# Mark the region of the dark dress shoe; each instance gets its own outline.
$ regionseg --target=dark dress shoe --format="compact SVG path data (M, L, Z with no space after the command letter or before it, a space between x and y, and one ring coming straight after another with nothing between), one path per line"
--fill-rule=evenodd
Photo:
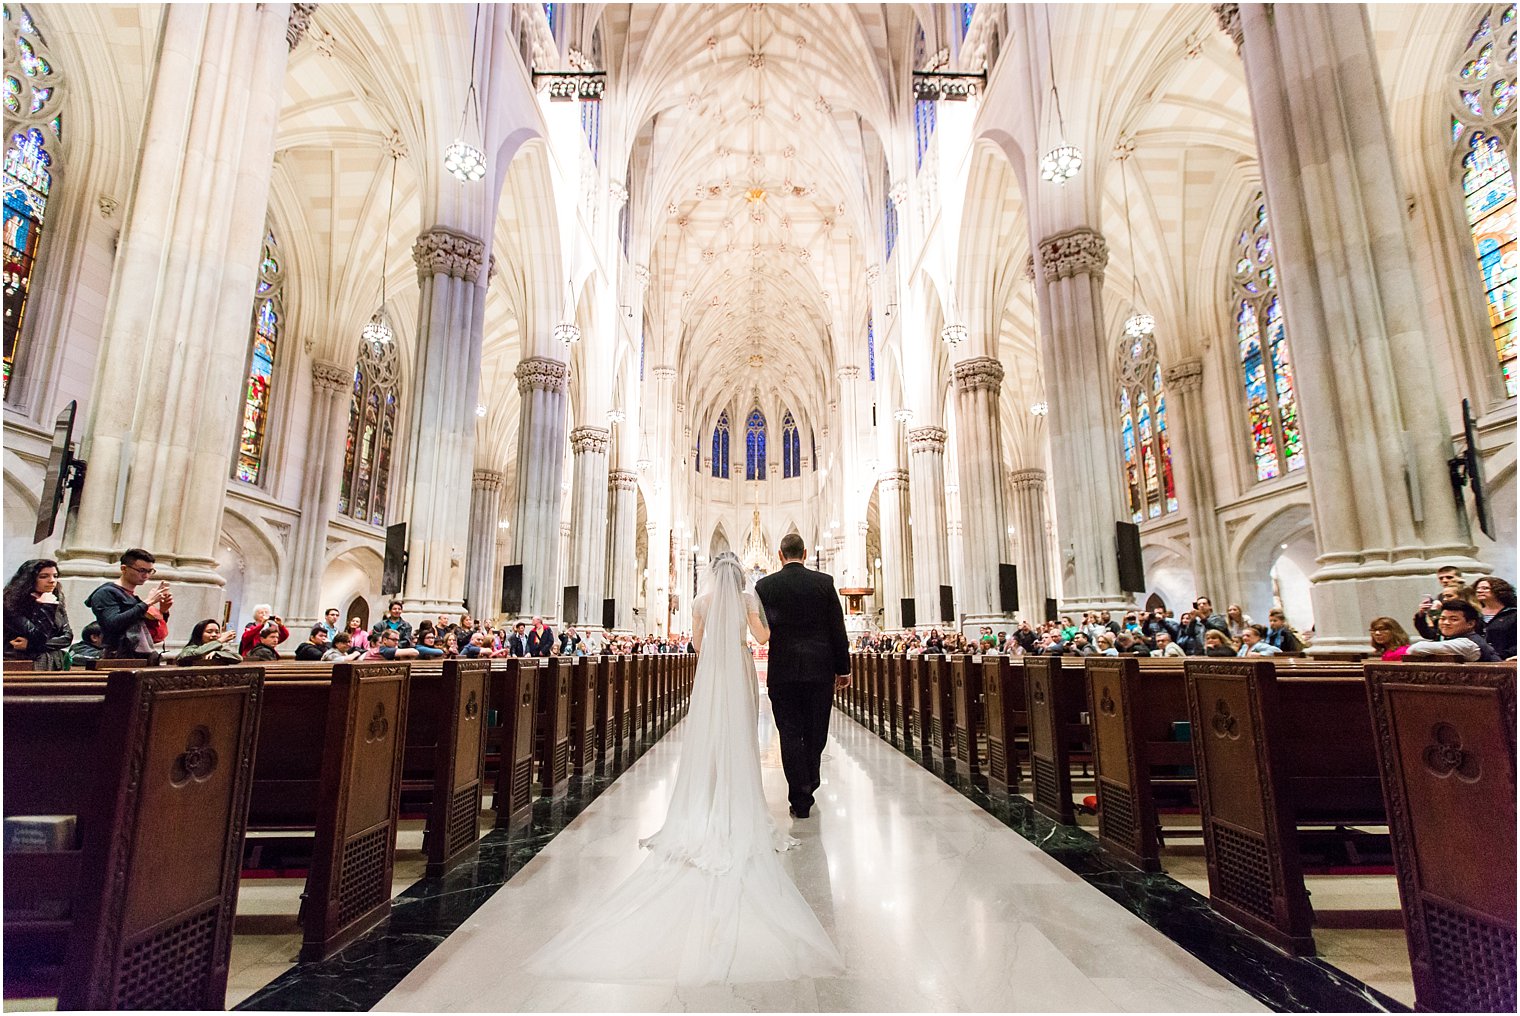
M810 815L810 806L805 806L799 807L794 805L789 807L789 813L793 818L800 819L807 819Z

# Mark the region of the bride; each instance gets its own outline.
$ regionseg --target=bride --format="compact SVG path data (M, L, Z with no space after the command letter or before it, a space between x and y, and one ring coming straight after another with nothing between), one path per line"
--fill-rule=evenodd
M744 635L766 644L770 633L755 593L746 589L742 566L735 555L726 551L711 562L704 592L694 603L694 641L699 653L675 785L664 826L642 842L651 854L609 897L598 901L593 912L559 933L529 959L528 970L541 976L594 981L704 983L784 980L838 975L844 968L839 953L786 872L777 854L799 844L778 830L766 807L759 764L757 676Z

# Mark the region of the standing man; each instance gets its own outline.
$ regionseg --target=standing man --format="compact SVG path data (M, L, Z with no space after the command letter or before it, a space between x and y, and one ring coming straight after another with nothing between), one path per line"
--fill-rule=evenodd
M336 639L337 635L341 629L339 624L340 614L338 608L329 608L325 611L324 619L321 623L326 630L329 643Z
M759 580L755 587L771 628L767 688L780 739L783 768L787 779L791 816L808 819L820 781L821 758L828 733L834 690L850 684L849 643L841 604L831 575L806 568L806 545L798 534L787 534L779 544L780 570Z
M543 617L535 616L533 620L533 625L527 636L527 652L528 656L547 657L552 655L555 642L554 632L544 622Z
M378 622L370 634L369 642L379 645L383 635L388 630L397 632L399 648L408 648L412 646L413 631L411 626L403 617L403 603L398 600L389 603L387 615Z
M84 602L94 613L102 638L102 655L107 658L142 658L156 661L157 653L156 645L167 639L167 622L173 598L167 583L160 581L143 600L136 593L155 573L155 556L140 547L125 550L120 559L120 578L95 589Z

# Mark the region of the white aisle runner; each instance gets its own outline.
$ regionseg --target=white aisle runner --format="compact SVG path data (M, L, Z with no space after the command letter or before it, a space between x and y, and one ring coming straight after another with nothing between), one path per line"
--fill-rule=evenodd
M680 725L649 751L376 1006L379 1011L1267 1011L1264 1007L867 730L836 713L813 818L791 823L768 701L761 701L764 777L774 816L804 843L783 856L796 882L845 957L847 971L834 979L693 987L658 986L537 980L521 969L526 956L634 870L643 858L637 840L657 830L663 819L680 751Z

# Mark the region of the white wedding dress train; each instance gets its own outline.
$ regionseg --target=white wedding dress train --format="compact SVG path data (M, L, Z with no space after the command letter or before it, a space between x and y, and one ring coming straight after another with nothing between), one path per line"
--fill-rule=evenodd
M767 809L762 786L757 738L758 688L754 663L745 643L745 624L763 642L769 634L753 592L745 592L738 559L727 553L713 563L708 592L697 600L694 633L700 652L682 741L678 772L665 824L642 843L651 853L608 897L586 907L579 918L528 959L527 970L543 977L615 982L735 983L833 976L844 970L842 958L776 855L798 843L779 832Z

